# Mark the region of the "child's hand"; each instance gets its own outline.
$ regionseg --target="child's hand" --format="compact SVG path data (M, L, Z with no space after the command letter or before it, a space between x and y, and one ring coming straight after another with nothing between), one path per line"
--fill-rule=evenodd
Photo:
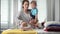
M37 27L39 30L41 28L38 23L34 25L36 26L34 27Z
M38 24L35 24L35 27L38 27Z

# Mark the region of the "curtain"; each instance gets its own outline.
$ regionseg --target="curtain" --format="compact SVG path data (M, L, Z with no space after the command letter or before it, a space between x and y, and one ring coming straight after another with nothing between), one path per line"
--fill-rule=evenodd
M59 7L60 3L59 5L60 1L60 0L47 0L47 21L60 21L60 9L59 11L60 7L60 5Z
M13 22L13 18L12 20L13 16L13 0L1 0L1 30L10 29L8 28L13 28L13 24L12 26Z

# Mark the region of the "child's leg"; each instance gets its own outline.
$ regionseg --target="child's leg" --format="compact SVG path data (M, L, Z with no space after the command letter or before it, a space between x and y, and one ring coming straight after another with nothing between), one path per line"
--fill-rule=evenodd
M32 19L29 23L33 26L36 26L34 25L38 22L37 21L36 19Z
M32 18L31 21L29 23L32 25L34 25L34 20Z

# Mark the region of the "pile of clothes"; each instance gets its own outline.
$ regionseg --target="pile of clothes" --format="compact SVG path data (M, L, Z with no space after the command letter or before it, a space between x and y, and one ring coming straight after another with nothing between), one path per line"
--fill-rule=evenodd
M46 22L44 25L44 31L56 31L56 32L60 31L60 22L52 21L48 21L50 22Z

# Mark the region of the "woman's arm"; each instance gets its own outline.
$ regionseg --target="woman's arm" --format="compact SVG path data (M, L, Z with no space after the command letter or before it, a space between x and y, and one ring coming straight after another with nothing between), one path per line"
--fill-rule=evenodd
M22 16L22 12L23 11L19 12L17 19L18 19L19 23L17 23L19 27L17 28L21 28L21 24L23 21Z

